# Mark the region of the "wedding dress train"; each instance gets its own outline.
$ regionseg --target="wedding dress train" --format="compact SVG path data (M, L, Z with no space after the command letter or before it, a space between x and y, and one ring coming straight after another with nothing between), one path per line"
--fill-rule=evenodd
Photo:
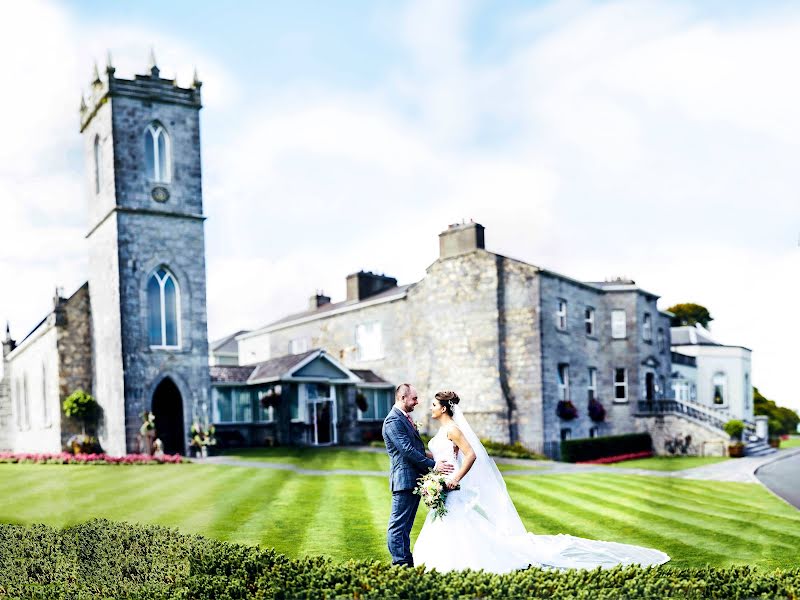
M433 519L433 512L429 512L413 549L414 563L442 572L467 569L481 569L495 573L504 573L533 566L588 569L621 565L659 565L669 561L669 556L658 550L620 543L590 540L569 535L535 535L527 532L507 492L504 479L456 405L453 418L475 451L477 458L471 470L460 482L461 489L452 491L446 497L447 514L443 518ZM430 441L428 446L436 461L444 460L460 467L460 455L456 458L453 442L449 440L444 426Z

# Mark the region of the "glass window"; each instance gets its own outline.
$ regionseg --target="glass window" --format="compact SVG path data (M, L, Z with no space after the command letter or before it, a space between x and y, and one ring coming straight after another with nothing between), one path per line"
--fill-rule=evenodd
M626 313L624 309L614 309L611 314L612 334L612 338L617 339L622 339L626 337Z
M596 400L597 380L597 369L592 367L588 368L588 385L587 387L588 401Z
M47 381L48 383L46 365L42 364L42 380L41 384L42 396L42 409L43 425L50 428L51 424L47 393Z
M234 421L233 416L233 410L231 402L231 388L224 388L212 387L212 418L215 423L229 423Z
M567 364L558 364L558 384L559 400L561 401L570 399L569 392L569 368Z
M598 429L597 427L591 427L589 430L589 437L592 438L597 437Z
M643 317L643 321L642 334L643 340L648 342L652 341L652 321L650 313L644 313Z
M615 401L622 402L627 401L627 384L626 369L622 368L616 368L614 376L615 398Z
M170 179L170 146L169 139L165 130L159 123L152 123L147 128L144 135L145 139L145 152L146 172L149 179L156 182L168 182Z
M364 361L380 359L383 358L382 337L382 326L381 322L376 321L372 322L360 324L356 327L355 335L358 352L358 360Z
M720 373L715 373L712 379L713 397L713 405L724 405L727 401L726 389L727 385L726 377L724 373L718 372Z
M171 273L161 267L148 279L147 290L148 314L148 332L149 344L154 347L167 347L174 348L179 346L179 290L175 279Z
M749 383L749 374L745 373L744 376L744 408L749 410L752 399L753 393Z
M556 323L559 330L567 330L567 304L566 300L560 299L558 301L558 307L556 315Z
M290 340L289 345L289 354L295 355L296 354L300 354L306 352L310 349L310 338L306 337L301 337Z
M387 389L357 388L357 394L362 394L365 399L367 410L363 412L359 407L358 412L358 420L383 420L392 408L393 402L392 391Z
M253 420L251 395L250 390L238 388L234 388L232 391L233 400L234 420L237 422L252 422Z
M99 194L101 190L102 186L102 151L101 142L99 136L96 136L94 143L94 165L95 193Z
M560 431L560 435L561 441L566 441L570 439L571 439L571 428L562 428Z
M662 354L665 350L665 336L663 328L658 328L657 333L657 348Z
M588 307L585 310L585 330L587 335L595 335L595 309Z

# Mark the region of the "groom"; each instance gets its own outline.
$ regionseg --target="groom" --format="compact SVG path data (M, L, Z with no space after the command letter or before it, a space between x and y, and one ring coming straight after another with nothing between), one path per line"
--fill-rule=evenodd
M414 387L407 383L397 386L394 406L384 421L382 431L383 438L390 457L390 488L392 492L392 505L388 528L388 548L392 557L392 564L399 565L414 566L410 546L410 534L420 499L418 495L412 494L418 478L432 468L438 472L447 474L453 471L453 466L442 461L436 462L426 454L424 445L410 414L418 402L418 395Z

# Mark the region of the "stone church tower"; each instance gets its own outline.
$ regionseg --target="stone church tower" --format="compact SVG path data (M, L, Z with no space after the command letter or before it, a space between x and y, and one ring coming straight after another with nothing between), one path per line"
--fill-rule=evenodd
M190 424L195 419L205 420L208 411L209 391L204 226L202 199L199 117L201 83L196 79L190 88L179 88L173 80L161 78L153 57L149 73L130 80L116 78L110 63L102 80L96 68L88 97L81 99L80 128L84 141L89 203L89 283L94 374L93 392L103 410L99 438L106 452L117 455L136 451L142 412L154 412L157 431L167 452L185 452Z

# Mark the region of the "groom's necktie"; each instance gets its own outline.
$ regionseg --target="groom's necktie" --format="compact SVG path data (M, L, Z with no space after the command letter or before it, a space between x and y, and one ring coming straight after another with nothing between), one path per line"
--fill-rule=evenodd
M416 430L416 427L413 421L408 413L403 412L403 413L413 428Z

